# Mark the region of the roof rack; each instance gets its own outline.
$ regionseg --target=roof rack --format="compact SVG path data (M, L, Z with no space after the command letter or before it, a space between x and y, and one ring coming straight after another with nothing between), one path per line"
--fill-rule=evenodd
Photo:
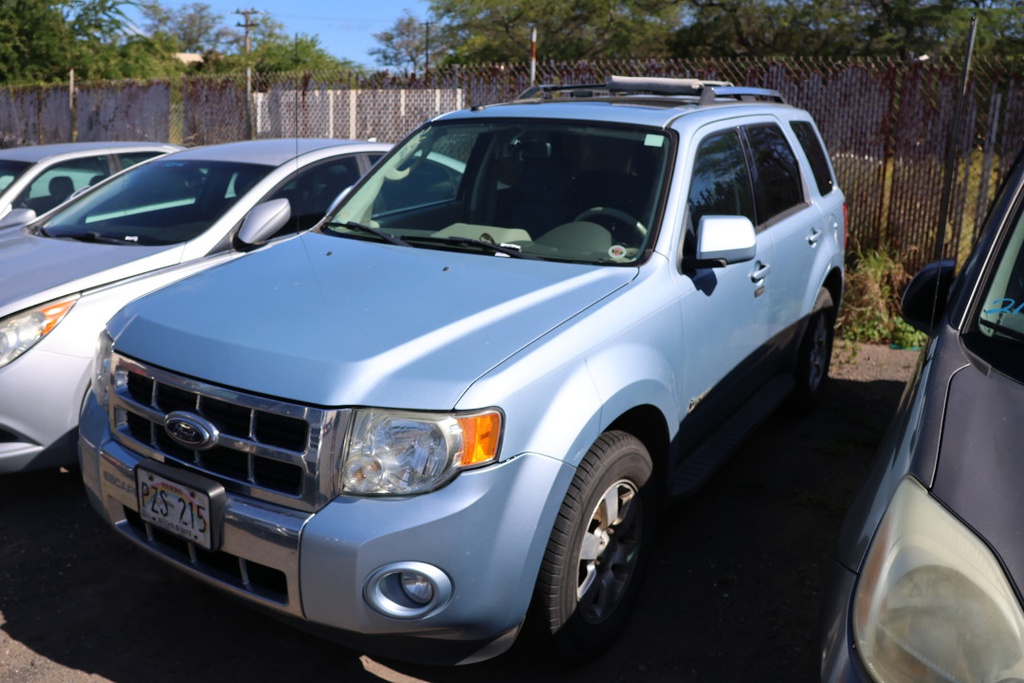
M541 99L546 100L558 97L581 98L623 96L627 95L682 96L699 98L699 104L706 105L726 100L733 101L769 101L784 103L784 99L778 91L771 89L736 86L726 81L708 81L697 79L684 79L674 78L610 76L604 84L580 84L566 85L544 84L531 87L518 96L517 100Z

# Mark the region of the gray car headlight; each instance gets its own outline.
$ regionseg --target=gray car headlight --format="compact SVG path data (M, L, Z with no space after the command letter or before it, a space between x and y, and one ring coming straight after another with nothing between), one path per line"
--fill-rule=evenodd
M410 495L434 490L444 485L463 469L493 462L497 458L501 429L501 416L497 411L489 410L471 414L421 413L373 409L355 411L340 467L338 489L346 493L366 495Z
M860 658L876 680L888 683L923 683L938 682L974 683L1024 679L1024 613L999 563L987 546L970 530L933 499L917 481L908 477L900 483L868 552L853 601L853 631Z
M77 301L77 296L66 299L50 302L37 307L20 312L0 320L0 368L8 364L31 348L53 330Z

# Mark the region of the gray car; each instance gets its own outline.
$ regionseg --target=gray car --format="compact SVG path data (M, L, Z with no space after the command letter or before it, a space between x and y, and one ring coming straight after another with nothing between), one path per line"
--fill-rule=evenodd
M903 296L903 316L911 325L930 334L889 432L844 521L829 575L823 613L821 679L830 682L1018 682L1024 679L1024 543L1024 501L1020 493L1024 478L1018 432L1024 421L1024 159L1019 157L988 217L985 232L958 274L952 260L933 262L914 277Z
M75 438L79 411L89 383L89 366L97 337L110 315L132 299L212 265L225 262L263 242L305 230L317 222L337 195L361 176L390 146L383 143L322 139L283 139L240 142L180 151L134 167L24 227L0 232L0 473L76 464Z
M52 209L75 193L98 182L119 171L151 158L182 149L182 147L165 143L140 141L136 142L82 142L27 146L0 150L0 228L22 225Z

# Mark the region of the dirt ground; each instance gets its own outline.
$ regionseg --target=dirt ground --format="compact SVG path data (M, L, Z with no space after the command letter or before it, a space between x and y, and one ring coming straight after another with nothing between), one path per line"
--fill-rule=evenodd
M919 354L875 346L840 346L834 360L828 390L813 416L799 418L780 416L761 428L697 496L669 512L661 521L656 557L627 632L602 659L574 671L559 670L519 648L489 663L448 669L418 667L375 659L291 629L178 574L121 539L103 525L89 507L77 472L48 472L0 477L0 683L158 683L166 681L411 681L467 683L471 681L639 681L647 683L713 681L812 681L818 679L818 613L825 571L843 513L861 479Z

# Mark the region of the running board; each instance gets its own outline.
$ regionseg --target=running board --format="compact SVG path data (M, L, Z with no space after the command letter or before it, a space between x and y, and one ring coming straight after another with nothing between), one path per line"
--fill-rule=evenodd
M739 410L701 444L697 449L687 456L671 480L670 494L673 499L685 498L696 492L744 442L756 428L776 411L796 386L793 377L787 374L777 376L770 381Z

